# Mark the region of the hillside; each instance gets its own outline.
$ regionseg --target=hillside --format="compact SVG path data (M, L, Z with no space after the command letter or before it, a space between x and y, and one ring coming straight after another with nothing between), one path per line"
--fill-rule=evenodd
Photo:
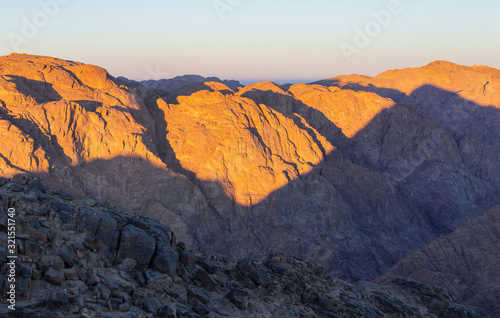
M382 317L432 317L457 314L469 317L478 317L473 311L457 303L451 295L437 287L402 278L396 279L386 287L367 283L354 285L347 282L330 278L321 266L311 261L276 254L260 260L242 259L238 261L224 257L188 250L183 242L176 242L176 236L169 226L153 218L134 215L89 198L74 199L66 190L56 194L49 191L45 181L28 174L19 174L10 179L0 178L0 227L2 240L0 245L1 265L0 288L2 296L0 303L0 316L41 318L46 317L167 317L351 317L355 316ZM5 260L8 250L5 232L10 219L16 222L17 244L15 274L4 272L9 266ZM15 277L15 311L10 310L5 302L12 282L7 282L7 277Z

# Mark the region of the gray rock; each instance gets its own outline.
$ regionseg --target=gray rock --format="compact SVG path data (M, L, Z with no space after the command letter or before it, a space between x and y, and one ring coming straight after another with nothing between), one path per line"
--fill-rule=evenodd
M36 189L40 191L41 193L45 193L49 192L49 188L47 184L44 180L37 178L35 178L28 183L28 188L31 189Z
M159 307L159 303L157 299L155 298L149 297L144 300L144 309L146 312L156 314L158 311Z
M181 250L180 255L179 263L181 266L185 266L193 269L196 264L196 260L194 256L189 252L185 250Z
M69 201L74 200L74 196L73 195L70 191L66 190L59 190L59 192L58 193L61 199Z
M135 268L137 264L137 261L131 258L125 258L120 265L120 269L123 271L131 273Z
M200 265L209 273L214 274L219 268L216 264L208 260L202 260L201 262L200 260Z
M139 268L146 268L150 263L155 251L156 241L154 238L146 234L143 230L131 225L127 225L122 231L116 261L121 263L126 258L131 258L135 260ZM163 261L164 259L160 257L159 261ZM161 265L161 262L157 263Z
M130 309L130 305L126 303L121 303L123 304L118 305L118 310L121 312L128 312Z
M214 291L218 284L217 282L204 271L200 269L196 271L195 278L197 281L201 282L204 287L211 291Z
M237 289L233 289L227 296L232 303L238 308L242 310L246 310L248 307L248 293L242 290Z
M24 253L28 256L39 256L42 250L41 246L34 242L30 240L26 240L28 241L25 241L25 247L24 245L25 250Z
M176 308L170 305L166 305L159 311L159 315L158 316L162 318L177 318Z
M64 274L66 280L70 280L75 281L79 280L80 278L75 268L70 268L66 269L63 269L61 270Z
M13 175L12 182L23 186L28 184L29 182L35 178L36 178L36 176L29 174L22 173L20 174Z
M150 267L160 272L165 273L173 277L177 274L177 269L179 257L178 252L170 246L170 243L164 242L158 242L153 256L151 262Z
M63 247L59 249L59 255L65 264L69 267L73 267L74 265L73 256L71 252L69 251L68 247Z
M50 268L45 274L44 276L46 281L52 284L57 285L61 285L65 278L64 272Z
M101 215L98 220L98 225L95 234L95 244L98 248L102 246L108 246L113 251L116 247L115 236L117 229L117 221L111 217L105 215Z
M16 183L11 183L7 186L9 186L9 189L13 192L19 192L23 191L24 187L20 184Z
M264 286L265 287L269 284L269 279L267 275L261 267L261 266L256 264L256 263L249 259L244 259L239 261L237 265L237 269L239 270L242 275L252 280L255 284Z

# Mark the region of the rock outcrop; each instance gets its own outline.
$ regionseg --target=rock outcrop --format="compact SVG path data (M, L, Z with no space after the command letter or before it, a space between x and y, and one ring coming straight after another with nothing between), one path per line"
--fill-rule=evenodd
M0 58L0 161L1 174L8 178L20 172L29 172L45 178L52 189L71 190L76 198L88 196L138 214L156 217L169 226L189 248L234 257L260 257L279 252L290 256L311 258L323 264L329 274L352 281L370 280L386 272L408 253L426 246L440 235L449 234L466 221L479 216L500 203L500 152L495 142L500 138L497 130L479 130L478 118L486 118L491 128L498 113L497 71L483 67L463 67L441 61L420 69L387 72L375 78L346 77L329 80L318 85L297 84L287 87L268 82L254 84L237 90L216 82L197 83L172 91L150 90L139 84L116 80L101 68L52 58L26 55L11 55ZM181 255L155 240L160 249L142 248L138 258L152 259L152 268L172 273L171 262ZM107 265L113 264L114 238L105 236L109 231L95 229L104 236L94 243ZM145 246L153 244L141 226L131 224L125 231L126 237ZM475 112L469 118L474 129L468 130L464 117L453 117L455 104ZM122 231L124 224L107 219L97 225ZM116 246L122 260L130 253L130 245ZM56 282L62 275L52 271L51 276Z
M153 218L130 214L88 198L74 199L69 192L54 193L49 191L45 181L24 173L11 179L0 178L0 255L0 316L5 317L168 317L393 317L479 317L474 311L457 303L449 293L442 289L405 278L397 278L387 286L368 283L353 284L329 277L322 266L310 261L277 254L258 260L244 259L237 261L229 258L188 250L183 242L176 242L176 237L168 225L162 224ZM15 221L16 242L14 254L18 256L13 267L5 262L8 247L5 232L9 218ZM15 278L15 312L8 308L7 298L11 282L7 282L7 273Z

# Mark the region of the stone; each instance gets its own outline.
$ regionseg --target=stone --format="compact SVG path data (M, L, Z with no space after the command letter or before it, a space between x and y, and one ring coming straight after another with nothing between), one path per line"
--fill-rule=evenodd
M29 174L22 173L20 174L13 175L12 182L23 186L28 184L29 182L35 178L36 178L36 176Z
M68 269L63 269L61 270L64 274L66 280L71 280L75 281L80 279L80 278L75 268L66 268Z
M59 192L58 193L61 199L69 201L74 200L74 196L73 195L70 191L66 190L59 190Z
M238 308L242 310L246 310L248 307L248 293L242 290L234 289L233 289L227 296L234 305Z
M159 312L159 317L168 318L177 318L176 308L170 305L165 305Z
M318 304L323 310L330 311L334 311L337 307L336 302L332 299L324 297L318 297Z
M24 253L28 256L37 256L41 254L42 248L36 243L30 240L26 240L25 243L24 247L25 247Z
M118 305L118 310L121 312L128 312L130 309L130 305L126 303L123 303Z
M16 183L10 183L9 188L11 191L15 192L19 192L23 191L24 187L20 184Z
M101 282L101 278L99 277L95 274L91 275L89 275L87 281L86 280L87 285L88 285L92 286L97 284Z
M210 291L214 291L218 284L218 283L203 270L200 269L196 271L195 278L198 281L202 283L202 285Z
M289 268L286 266L282 264L276 263L272 263L268 266L272 269L272 271L281 275L283 275L289 272Z
M202 302L197 299L191 299L189 302L191 306L195 312L202 316L205 316L209 314L210 313L210 309L209 308L206 304Z
M49 192L49 188L47 184L44 180L38 178L34 178L34 179L28 182L28 188L31 189L36 189L42 193L46 193Z
M103 284L111 290L114 291L122 290L126 293L129 293L133 291L137 284L135 281L129 281L123 278L116 274L109 274L103 278L104 280Z
M191 268L195 268L194 267L196 264L196 260L194 256L189 252L185 250L181 250L179 260L179 265L184 266Z
M21 265L21 275L26 278L30 278L33 277L33 269L30 267L23 265Z
M137 261L131 258L125 258L120 265L120 269L126 272L132 272L135 268L137 264Z
M209 300L209 298L206 292L200 289L188 289L187 292L188 299L195 299L203 303L204 304L208 304Z
M219 268L218 267L216 264L208 260L202 260L200 263L200 264L208 273L215 274Z
M132 258L137 262L137 266L144 268L149 265L155 252L156 240L152 237L148 235L143 230L131 225L128 225L123 228L116 259L117 262L122 262L126 258ZM163 257L158 260L162 261Z
M45 280L54 285L61 285L65 278L64 272L51 268L47 271L44 273Z
M64 247L59 249L59 255L65 264L69 267L73 267L74 265L73 256L71 252L69 251L68 247Z
M178 252L170 246L170 244L166 242L157 242L156 249L150 263L151 268L163 273L170 275L172 277L177 274L177 269L179 258Z
M117 228L117 224L116 220L109 216L103 216L105 215L99 217L98 221L98 225L95 234L95 244L98 248L102 246L108 246L112 251L116 247L114 238L115 238Z
M155 314L158 312L159 306L158 300L154 298L149 297L144 300L144 309L146 312Z
M255 284L264 286L265 288L269 283L269 279L267 275L260 266L256 264L256 263L249 259L244 259L238 262L237 267L238 271L244 276L252 280Z
M7 254L8 256L6 249L2 246L0 246L0 266L3 266L7 261Z
M35 242L37 243L44 244L48 242L47 231L44 229L39 230L31 229L25 229L24 232L28 235L30 240Z

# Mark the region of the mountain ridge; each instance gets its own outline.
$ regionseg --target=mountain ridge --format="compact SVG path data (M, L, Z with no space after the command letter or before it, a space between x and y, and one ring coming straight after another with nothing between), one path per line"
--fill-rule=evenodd
M139 83L147 88L154 89L159 89L163 90L168 91L179 89L185 86L196 83L213 82L217 82L225 85L232 89L237 89L243 86L239 81L233 80L221 80L217 77L204 77L199 75L189 74L178 76L168 79L159 79L143 80L139 81L133 80L120 76L116 78L116 79L131 83Z
M494 103L498 83L495 71L484 67L464 68L445 63L436 83L427 83L427 72L434 74L441 63L417 70L415 76L391 71L378 78L355 77L346 82L329 81L319 85L296 84L284 89L271 82L256 83L235 91L220 84L201 83L172 92L151 90L140 85L117 82L102 69L48 58L18 55L0 58L1 134L14 142L0 144L0 171L6 176L29 171L46 178L52 187L69 189L80 195L91 196L140 213L155 216L171 227L190 247L238 257L257 257L276 252L310 257L322 263L330 274L353 281L373 279L386 272L408 253L426 246L440 235L451 233L465 221L479 216L500 203L500 157L495 126L499 106ZM446 117L457 107L470 116L473 129L460 117ZM457 68L468 81L455 81ZM492 80L484 91L485 76Z

